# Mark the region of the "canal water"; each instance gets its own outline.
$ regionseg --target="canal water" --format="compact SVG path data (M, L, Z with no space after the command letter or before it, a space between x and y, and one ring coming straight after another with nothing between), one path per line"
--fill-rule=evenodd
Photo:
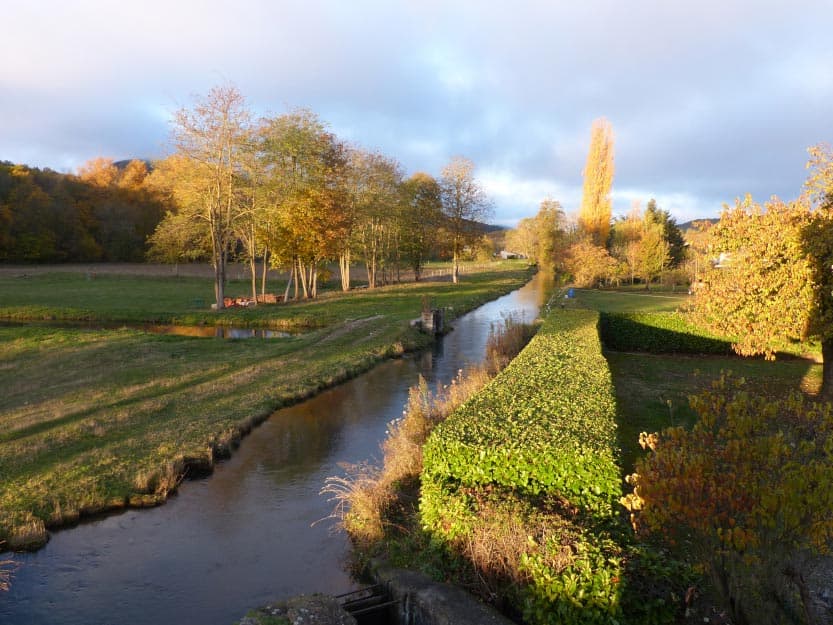
M367 373L300 404L279 410L244 439L232 458L217 465L212 476L182 484L177 495L158 508L128 511L54 533L49 543L37 553L14 555L20 566L7 593L0 593L0 625L162 625L171 624L230 625L251 609L272 600L303 593L344 593L357 587L344 567L349 546L344 534L333 530L332 503L319 493L328 476L344 474L339 464L378 459L387 423L401 415L410 388L422 374L432 385L449 382L461 368L481 361L491 325L511 312L533 321L547 293L540 273L529 284L458 319L451 331L431 351L381 364Z

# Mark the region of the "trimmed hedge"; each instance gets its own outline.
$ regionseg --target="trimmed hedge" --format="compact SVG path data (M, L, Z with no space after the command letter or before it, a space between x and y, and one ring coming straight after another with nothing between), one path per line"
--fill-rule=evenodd
M505 498L517 498L532 506L542 497L562 502L564 530L539 543L530 539L521 567L531 580L521 591L521 609L527 622L539 624L613 623L622 617L622 548L612 536L623 529L615 514L622 493L620 471L617 465L615 402L610 372L602 352L597 328L598 312L583 310L554 311L526 348L503 372L435 429L425 446L420 511L423 528L444 545L459 544L472 534L483 492L501 492Z
M688 322L682 314L676 313L600 313L599 332L606 347L618 351L630 351L656 353L680 353L730 355L734 353L731 341L708 332Z
M620 472L617 463L615 403L611 376L598 339L596 311L568 310L552 314L526 348L501 374L436 429L424 447L424 477L431 481L449 480L464 486L497 484L531 494L556 493L580 508L596 511L609 507L621 497Z

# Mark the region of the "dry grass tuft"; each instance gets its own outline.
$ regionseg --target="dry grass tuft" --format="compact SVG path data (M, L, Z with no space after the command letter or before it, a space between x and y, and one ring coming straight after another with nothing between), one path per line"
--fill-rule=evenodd
M502 325L492 324L486 347L485 366L490 376L494 376L508 365L530 340L537 330L537 325L526 323L522 315L520 319L513 314L504 316Z
M151 470L142 470L135 476L133 484L135 488L139 493L143 493L166 496L175 491L183 479L185 471L183 459L179 459L165 463L162 467Z
M0 591L8 591L13 572L17 568L17 564L14 560L0 560Z
M534 554L544 554L551 569L559 572L574 561L574 555L571 544L576 538L576 528L554 502L541 502L536 506L508 491L493 490L491 486L472 490L468 494L475 503L469 524L470 532L456 541L452 548L466 561L470 563L476 573L477 585L472 590L488 601L511 595L513 590L531 582L530 572L523 565L524 557ZM553 538L562 545L560 549L552 549Z
M7 543L10 548L14 550L27 550L39 547L48 541L48 533L42 520L31 516L28 520L15 526L9 536Z

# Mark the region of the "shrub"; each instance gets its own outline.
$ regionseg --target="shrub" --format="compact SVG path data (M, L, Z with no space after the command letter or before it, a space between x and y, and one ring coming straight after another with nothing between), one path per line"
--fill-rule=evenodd
M709 570L734 624L798 622L813 622L812 608L802 571L813 557L829 552L833 533L833 418L832 405L814 403L799 395L778 401L746 393L741 382L723 377L709 390L691 401L700 418L691 431L675 427L659 434L641 435L641 442L654 452L637 463L637 473L629 478L635 490L622 501L632 512L635 526L645 532L661 533L673 543L686 545L697 562Z

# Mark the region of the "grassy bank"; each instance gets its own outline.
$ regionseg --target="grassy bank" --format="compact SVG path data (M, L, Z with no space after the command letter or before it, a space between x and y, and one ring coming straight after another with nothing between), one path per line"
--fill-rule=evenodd
M3 304L0 316L27 317L26 311L42 311L45 317L127 321L184 321L279 326L307 325L315 329L289 339L237 341L154 335L131 329L104 330L29 326L0 326L0 468L0 540L17 547L43 543L44 528L69 523L84 515L129 505L151 505L163 500L188 471L209 470L216 455L226 453L243 433L278 407L307 396L369 368L379 360L425 345L428 338L409 327L409 320L418 317L423 297L458 314L521 285L530 275L520 264L496 264L494 271L465 276L460 285L438 282L394 286L316 301L218 313L187 311L200 287L189 280L110 276L93 279L70 275L2 279Z

